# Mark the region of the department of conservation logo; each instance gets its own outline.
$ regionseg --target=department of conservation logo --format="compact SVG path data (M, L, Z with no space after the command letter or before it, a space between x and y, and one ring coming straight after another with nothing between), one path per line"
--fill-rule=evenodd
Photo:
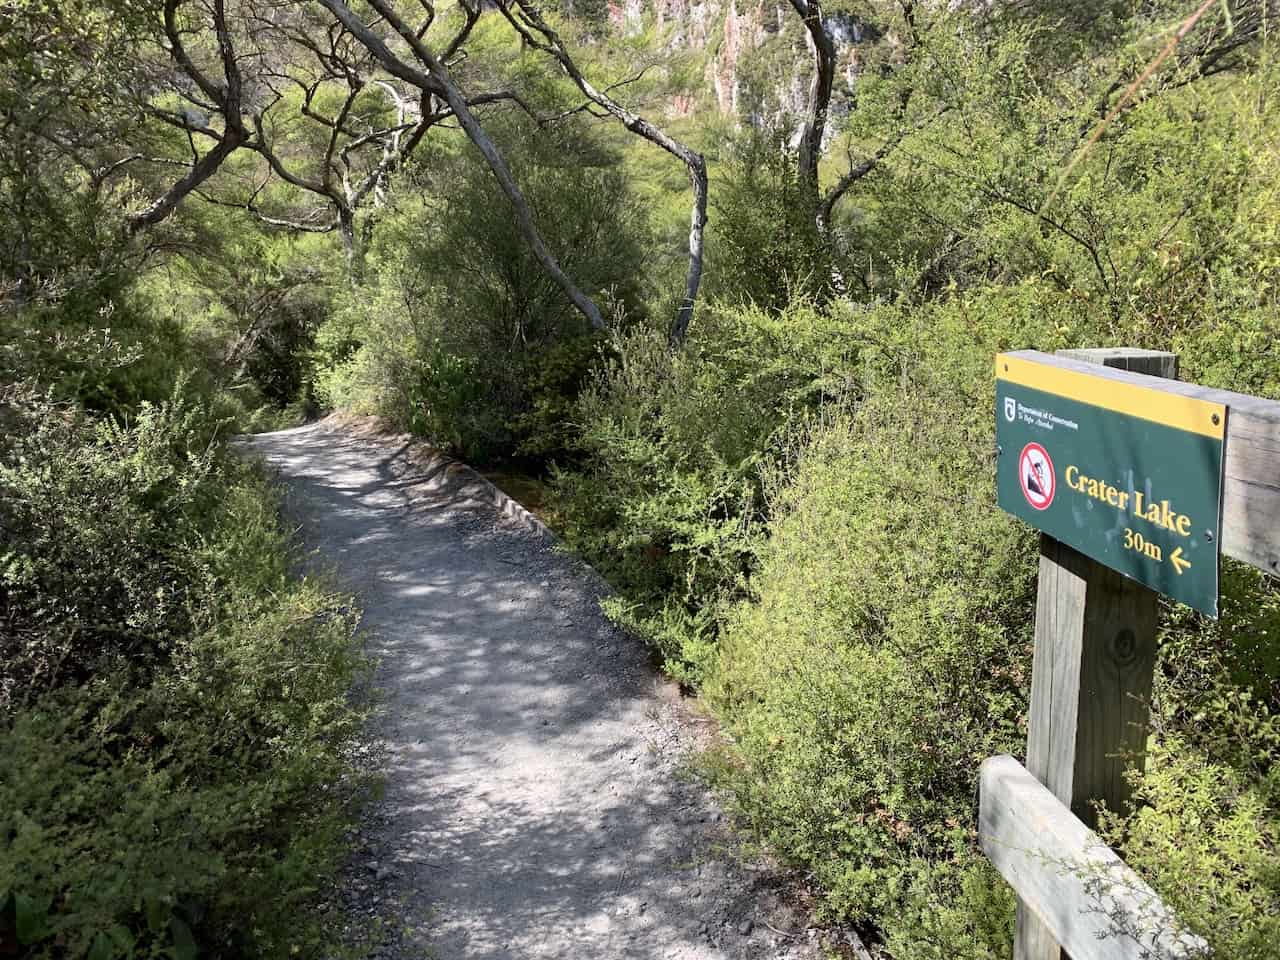
M1016 412L1017 406L1015 398L1011 397L1004 397L1003 407L1005 419L1010 422L1014 421L1016 417Z

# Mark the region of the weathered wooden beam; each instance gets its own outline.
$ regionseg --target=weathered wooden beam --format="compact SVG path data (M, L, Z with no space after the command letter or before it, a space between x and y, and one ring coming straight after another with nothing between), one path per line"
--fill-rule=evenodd
M979 842L983 851L1039 923L1076 960L1189 960L1210 955L1206 942L1182 928L1173 912L1104 842L1011 756L996 756L983 761L980 775Z
M1179 368L1178 355L1170 352L1128 347L1068 349L1055 351L1054 356L1065 357L1096 365L1100 365L1146 375L1177 380Z
M1070 356L1056 356L1034 351L1018 351L1013 356L1107 378L1227 405L1229 409L1224 456L1223 512L1221 552L1273 575L1280 575L1280 457L1280 402L1136 373L1129 370L1102 366Z
M1132 792L1125 771L1134 766L1141 768L1146 747L1156 651L1157 595L1151 590L1050 537L1042 536L1026 767L1033 775L1090 827L1095 823L1095 803L1103 802L1111 810L1123 810Z
M1077 817L1091 825L1095 822L1095 803L1102 802L1108 809L1123 810L1132 790L1124 772L1131 766L1141 767L1146 744L1156 648L1157 596L1152 590L1087 557L1052 537L1041 535L1033 672L1028 730L1027 765L1034 777ZM1060 960L1064 954L1056 940L1023 901L1019 901L1014 960Z

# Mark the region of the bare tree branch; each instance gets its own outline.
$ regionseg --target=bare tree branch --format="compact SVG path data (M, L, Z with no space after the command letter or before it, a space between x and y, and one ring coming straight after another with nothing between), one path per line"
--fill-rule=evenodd
M670 330L670 340L674 345L683 342L694 311L703 269L704 234L707 216L708 181L704 157L643 118L631 112L609 96L607 90L597 90L586 78L569 54L556 31L547 24L536 7L528 0L515 0L520 14L513 12L506 0L497 0L498 8L529 46L553 57L583 94L619 121L626 129L656 145L684 163L689 176L693 197L685 294Z
M255 201L265 183L256 189L251 197L243 201L220 198L202 190L194 190L193 194L208 204L247 211L264 224L293 231L312 233L330 233L338 227L338 220L334 218L326 222L303 221L269 216L261 211Z
M370 4L405 42L416 58L427 69L425 73L405 63L341 0L319 0L342 23L343 27L370 50L388 72L412 84L425 93L439 96L447 103L454 116L485 159L512 205L521 231L541 266L595 329L604 329L605 323L598 307L570 280L546 245L534 222L531 210L502 155L469 108L467 98L453 79L445 63L432 52L414 30L405 23L385 0L370 0Z

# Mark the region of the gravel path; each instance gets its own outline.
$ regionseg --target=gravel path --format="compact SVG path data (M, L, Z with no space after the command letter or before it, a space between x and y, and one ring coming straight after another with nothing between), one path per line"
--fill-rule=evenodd
M698 734L671 685L659 679L638 643L611 625L598 610L604 587L588 566L553 548L547 537L503 518L457 468L446 468L403 438L360 436L323 423L251 438L246 445L263 455L287 483L290 514L301 524L303 539L360 598L388 707L378 732L387 767L387 793L364 827L363 852L343 883L347 907L360 917L399 918L386 927L372 956L450 960L645 958L807 958L819 956L816 939L766 866L739 861L720 813L701 787L681 771Z

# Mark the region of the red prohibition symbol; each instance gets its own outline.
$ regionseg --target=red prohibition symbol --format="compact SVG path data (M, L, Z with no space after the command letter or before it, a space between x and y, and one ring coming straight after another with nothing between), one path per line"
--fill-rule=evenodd
M1036 510L1045 510L1051 505L1056 492L1056 477L1052 461L1044 447L1032 441L1024 447L1020 455L1018 467L1021 490L1029 504Z

